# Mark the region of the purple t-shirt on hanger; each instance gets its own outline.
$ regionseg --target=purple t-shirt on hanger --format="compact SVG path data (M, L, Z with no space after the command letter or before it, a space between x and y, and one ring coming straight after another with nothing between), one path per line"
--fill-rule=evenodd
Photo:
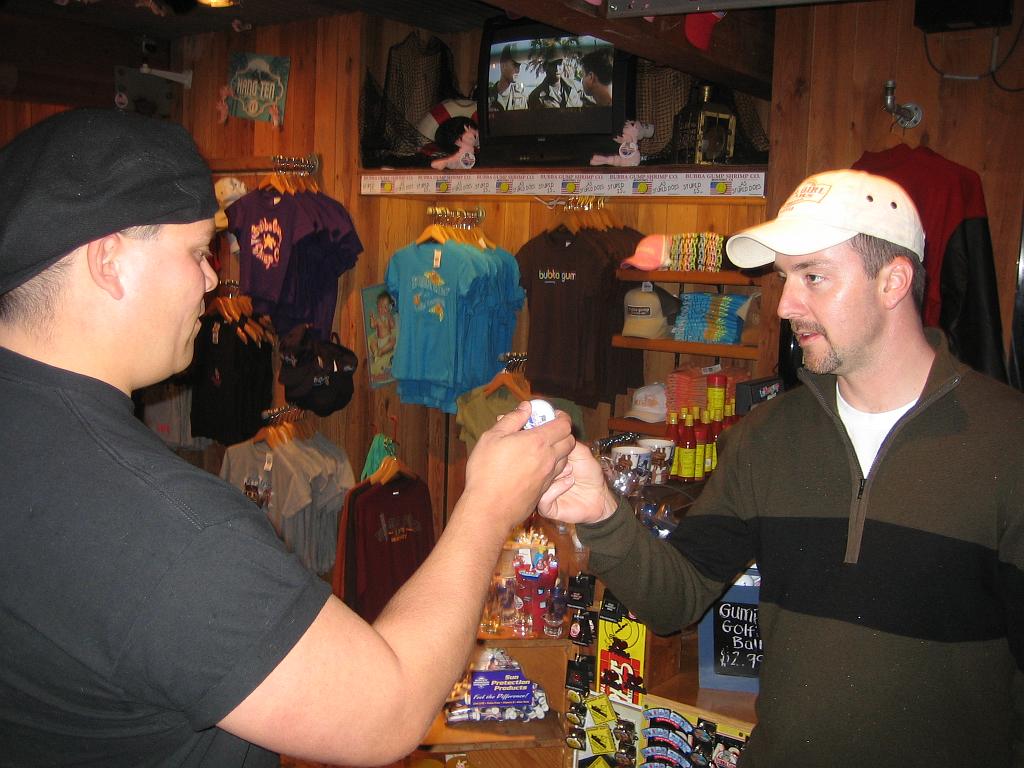
M240 198L227 208L228 227L238 241L240 250L239 259L240 290L253 299L256 310L272 313L272 308L280 302L283 286L295 243L315 231L316 223L308 207L296 199L298 195L282 194L272 188L254 190Z

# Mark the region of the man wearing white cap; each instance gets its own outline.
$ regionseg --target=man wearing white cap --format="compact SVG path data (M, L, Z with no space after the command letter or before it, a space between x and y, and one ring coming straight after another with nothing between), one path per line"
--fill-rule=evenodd
M571 457L576 489L604 497L601 515L563 514L591 550L590 567L631 610L660 633L691 625L752 560L761 572L759 619L763 650L756 727L741 758L740 766L977 765L976 742L963 737L968 722L984 731L985 765L1024 766L1024 400L1019 393L966 367L951 355L941 331L922 328L919 311L924 279L921 265L924 237L917 212L904 190L890 180L856 170L819 173L800 184L773 220L742 231L727 242L728 257L741 268L773 264L784 283L778 313L790 322L804 353L803 386L758 407L722 438L720 464L700 498L666 542L654 539L600 484L592 462Z

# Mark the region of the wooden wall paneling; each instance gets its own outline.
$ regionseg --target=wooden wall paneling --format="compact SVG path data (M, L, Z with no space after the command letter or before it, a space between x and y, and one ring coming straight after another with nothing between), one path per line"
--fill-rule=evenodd
M235 142L233 148L238 155L231 155L216 141L219 136L215 97L218 92L216 78L219 70L221 80L226 82L226 62L222 68L218 66L219 60L226 61L226 42L223 37L205 33L184 39L174 48L172 56L173 67L180 70L193 69L192 88L183 91L179 105L178 118L189 131L205 157L210 158L249 155L241 142Z
M911 146L925 146L980 174L988 209L1004 338L1009 337L1024 197L1020 180L1024 165L1024 147L1017 138L1024 112L1021 96L998 89L988 77L970 80L944 78L929 65L924 41L937 68L959 76L984 73L988 68L994 29L980 29L925 35L913 25L913 0L888 0L777 10L772 112L771 159L768 182L768 216L774 215L782 201L801 179L812 172L851 165L866 150L881 151L902 141ZM1024 48L1010 49L1024 18L1024 0L1015 0L1012 26L1000 33L998 59L1005 62L999 78L1006 86L1019 87L1024 83ZM921 126L907 131L893 126L891 118L881 110L885 80L896 79L896 103L916 102L925 111ZM774 358L775 349L764 348Z
M809 164L816 167L831 167L828 160L835 155L835 145L840 142L838 135L847 129L834 121L838 118L846 123L849 80L844 78L841 88L834 79L813 77L808 81L809 95L809 106L814 118L809 124L807 151ZM843 22L844 10L839 8L842 3L830 7L830 13L820 14L814 32L811 51L813 72L817 73L820 60L828 60L830 65L841 50L841 42L851 34L852 30ZM837 71L839 62L835 62Z
M836 116L840 120L847 115L844 142L837 144L823 160L831 167L846 167L856 161L865 150L877 150L910 139L919 129L901 129L884 109L884 84L889 78L896 81L896 101L902 103L913 100L920 104L922 98L910 95L928 92L928 80L922 80L920 72L906 69L901 63L905 58L918 56L919 31L912 28L912 8L901 7L897 2L880 3L853 3L845 7L854 19L855 29L847 58L855 87L848 89L844 111Z
M775 216L787 196L807 174L806 149L810 141L810 85L814 78L812 67L813 19L812 11L805 7L776 9L775 45L777 53L773 65L772 99L769 170L766 181L766 219ZM764 328L759 348L758 371L774 370L778 360L779 327L777 323L767 323ZM762 317L775 316L781 292L779 281L763 280Z
M342 276L335 321L344 344L354 350L365 366L366 345L361 297L361 288L381 282L382 276L376 248L378 238L377 201L358 194L359 169L358 142L352 135L358 125L358 108L361 83L359 76L365 17L360 13L318 20L317 26L314 119L314 148L322 157L322 174L327 192L344 205L352 218L364 247L355 268ZM391 399L370 388L366 371L357 371L353 401L349 407L332 416L328 434L337 442L345 446L360 471L373 436L378 432L390 434Z
M941 117L942 135L928 134L928 105L923 124L926 130L919 141L951 159L977 171L982 177L994 250L997 282L1000 288L1000 304L1004 338L1009 339L1024 198L1024 186L1020 182L1024 168L1024 150L1019 139L1020 127L1024 121L1024 100L1019 93L1008 93L995 88L990 79L972 80L943 79L926 64L922 70L935 85ZM928 36L928 49L937 67L944 72L957 75L971 75L987 71L994 30L973 30ZM1015 4L1012 26L999 34L998 60L1005 63L997 76L1004 87L1024 87L1024 48L1018 44L1011 56L1007 57L1018 30L1024 22L1024 2L1018 0ZM924 46L919 37L921 59L925 60Z
M695 225L696 217L691 208L683 203L677 204L647 205L639 205L634 207L634 227L640 232L646 234L669 234L679 232L694 231L690 228ZM614 210L619 212L619 206L615 205ZM626 215L619 216L625 220Z
M46 118L69 108L67 104L50 104L4 99L0 99L0 146L4 145L25 129Z
M457 80L460 92L468 97L473 95L477 86L479 49L483 30L473 30L451 36L449 43L454 56Z

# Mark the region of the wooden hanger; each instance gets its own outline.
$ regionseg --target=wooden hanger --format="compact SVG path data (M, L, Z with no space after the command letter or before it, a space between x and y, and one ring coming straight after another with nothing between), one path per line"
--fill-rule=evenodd
M236 296L217 296L210 303L208 312L215 312L228 321L238 323L253 315L253 306L251 297L244 295Z
M471 239L474 245L479 247L494 250L497 246L497 244L488 238L481 226L475 225L470 230Z
M382 460L376 471L371 474L367 479L370 484L384 485L399 476L405 477L409 479L417 479L417 475L408 467L395 456L385 456Z
M274 172L264 176L259 183L258 187L261 189L273 189L282 195L288 194L288 189L281 174Z
M438 243L445 243L449 238L440 225L433 223L425 228L415 242L417 245L425 243L432 240Z
M526 378L520 374L503 370L495 375L489 383L484 388L483 392L485 396L489 396L503 386L514 396L522 401L532 400L532 395L530 386Z
M309 440L316 432L316 426L309 417L309 412L297 406L285 406L271 417L271 423L260 428L251 439L252 443L265 442L272 449L296 440Z

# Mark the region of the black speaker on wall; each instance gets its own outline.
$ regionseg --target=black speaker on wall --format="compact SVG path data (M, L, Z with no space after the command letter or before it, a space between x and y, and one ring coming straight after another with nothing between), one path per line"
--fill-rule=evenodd
M915 0L914 24L927 33L941 32L989 27L1005 27L1011 23L1013 0L974 0L967 2L960 0Z

